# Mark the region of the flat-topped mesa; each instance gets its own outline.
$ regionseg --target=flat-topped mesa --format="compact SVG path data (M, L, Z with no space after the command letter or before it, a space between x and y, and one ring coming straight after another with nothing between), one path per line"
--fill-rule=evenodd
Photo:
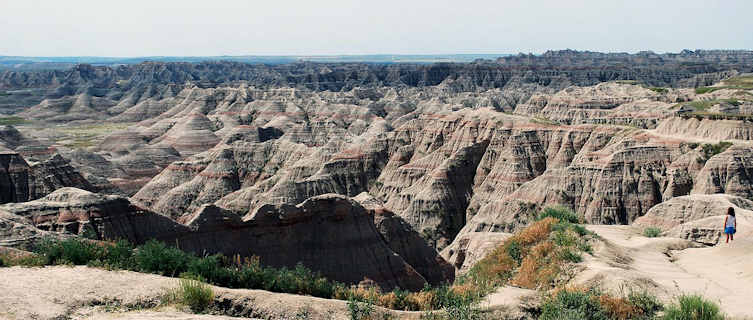
M130 203L127 198L97 194L73 188L62 188L39 200L0 206L0 210L18 217L25 217L39 229L93 236L100 239L125 239L135 243L142 243L150 239L156 239L200 255L219 253L229 256L258 257L263 265L292 268L299 263L332 279L353 285L368 279L388 291L396 287L412 290L420 290L428 280L390 247L395 243L411 244L400 248L404 254L422 253L411 257L435 284L451 280L454 276L452 269L430 268L426 259L436 259L433 263L443 263L442 259L416 235L410 237L410 232L391 225L380 224L379 230L374 222L375 216L356 202L344 196L330 194L313 197L298 205L263 205L245 220L233 212L211 205L200 206L195 213L184 216L182 225L168 218L140 208ZM383 228L391 240L390 245L379 232Z

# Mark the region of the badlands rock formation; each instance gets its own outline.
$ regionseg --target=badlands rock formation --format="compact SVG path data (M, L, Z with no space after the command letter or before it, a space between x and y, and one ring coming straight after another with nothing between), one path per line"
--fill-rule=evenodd
M712 195L694 195L677 197L653 207L647 214L636 221L635 225L642 227L659 227L665 236L687 239L701 243L711 245L717 244L722 234L722 227L727 213L727 209L731 207L735 209L738 227L741 232L737 236L746 239L753 233L751 229L753 220L753 202L737 196L718 194Z
M113 67L78 66L66 71L2 72L0 89L30 89L26 98L2 98L25 103L18 126L0 130L0 183L2 200L0 228L7 245L22 246L43 235L76 235L92 229L99 239L125 238L138 243L154 238L194 252L260 257L264 265L293 267L299 262L333 279L354 284L370 279L385 288L419 289L426 283L437 284L454 279L510 234L531 222L542 208L558 204L573 210L588 224L661 224L665 234L707 244L715 244L717 212L732 202L747 223L748 200L753 200L753 156L751 147L753 86L746 85L753 67L753 54L746 51L686 51L676 54L610 54L563 51L536 56L520 55L466 64L401 65L326 64L252 65L228 62L184 63L146 63Z
M397 287L412 290L420 290L427 281L435 285L454 279L454 270L406 224L399 218L384 212L369 211L346 197L335 195L325 195L314 197L298 205L264 205L251 216L244 218L213 205L204 205L182 220L182 224L132 205L127 198L97 194L74 188L62 188L39 200L0 206L0 212L16 219L28 219L37 229L81 235L90 230L100 239L125 239L135 243L142 243L150 239L156 239L199 254L210 252L243 257L257 256L265 266L293 266L299 263L322 273L329 278L353 284L370 279L386 289ZM12 231L16 224L6 226L6 232Z
M60 155L56 155L47 160L29 165L22 156L14 151L0 152L0 203L17 202L22 202L40 198L59 188L73 186L89 190L96 191L96 189Z

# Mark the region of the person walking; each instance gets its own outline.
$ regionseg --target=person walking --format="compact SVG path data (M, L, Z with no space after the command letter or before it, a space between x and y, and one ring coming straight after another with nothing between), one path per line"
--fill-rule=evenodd
M724 232L727 236L726 243L729 243L730 240L734 240L734 234L736 231L736 219L734 209L730 206L727 211L727 215L725 219L724 226Z

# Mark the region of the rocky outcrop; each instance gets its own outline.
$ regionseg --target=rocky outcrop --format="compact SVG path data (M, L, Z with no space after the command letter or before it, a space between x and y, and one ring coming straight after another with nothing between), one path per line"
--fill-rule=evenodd
M377 199L366 193L361 193L354 199L370 210L374 217L374 222L377 229L385 241L392 250L403 258L432 285L439 285L445 283L451 283L455 277L455 271L453 267L439 255L437 251L427 243L425 239L400 217L384 208L382 203Z
M439 265L444 261L406 226L389 217L381 217L378 230L373 214L354 201L340 195L325 195L314 197L296 206L286 205L264 205L244 220L235 213L210 205L203 206L179 223L131 204L127 198L97 194L73 188L62 188L43 198L35 201L0 206L1 211L27 220L39 229L72 234L89 234L101 239L126 239L138 244L153 238L198 254L222 253L228 256L259 257L263 265L282 267L292 267L300 263L332 279L353 284L369 279L386 289L397 287L412 290L421 289L428 280L390 247L394 246L418 265L435 284L453 279L454 273L451 268L430 268L430 260Z
M753 201L730 195L715 194L713 195L694 195L677 197L655 206L645 215L636 220L634 225L644 228L653 227L660 228L665 236L682 238L710 245L717 244L722 233L727 209L733 207L736 213L738 228L741 232L738 236L747 237L753 234L750 230L753 225Z
M30 172L30 167L20 155L14 152L8 151L0 153L0 203L28 201L30 199L29 188Z
M753 200L753 151L749 146L743 145L735 145L730 147L725 151L710 158L705 164L696 177L692 192L694 194L705 194L724 193L738 196Z
M50 158L39 163L34 163L30 166L29 189L29 200L40 198L62 187L74 187L90 191L96 191L98 190L76 170L70 164L70 162L58 154Z
M47 237L55 237L60 235L47 232L35 227L30 219L10 213L0 209L0 248L6 247L15 248L28 248L33 246L38 241Z
M497 232L472 232L461 234L448 246L442 250L441 255L457 269L459 276L470 270L477 262L485 257L489 253L498 247L508 238L513 235L509 233Z
M692 118L672 117L664 120L659 123L656 129L657 133L676 136L681 135L689 138L723 140L753 140L753 123L739 120L720 120L700 119Z

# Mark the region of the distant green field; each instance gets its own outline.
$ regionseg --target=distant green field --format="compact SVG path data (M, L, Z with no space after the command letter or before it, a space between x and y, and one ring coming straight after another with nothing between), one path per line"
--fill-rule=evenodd
M723 89L734 89L749 90L753 90L753 76L742 76L740 77L735 77L722 81L723 86L707 87L700 87L695 89L696 94L703 94L712 92Z
M683 103L678 104L672 107L673 109L681 106L686 104L691 106L695 108L697 112L703 112L708 108L714 105L724 103L728 103L735 106L738 106L742 103L736 99L716 99L714 100L700 100Z
M658 87L650 87L648 89L658 93L666 93L670 91L666 88Z
M0 125L17 125L27 123L29 122L25 119L20 117L15 116L12 116L8 117L0 117Z

